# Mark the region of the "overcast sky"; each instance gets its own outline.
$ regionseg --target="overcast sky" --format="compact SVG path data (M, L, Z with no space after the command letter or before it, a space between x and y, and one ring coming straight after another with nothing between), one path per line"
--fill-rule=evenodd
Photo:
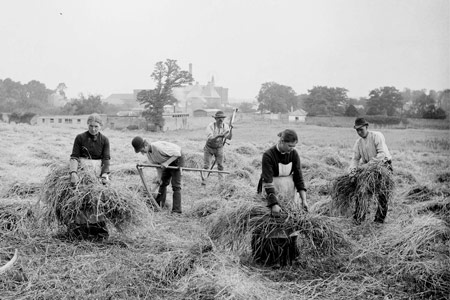
M405 88L442 90L450 87L450 0L444 0L253 0L126 0L73 0L12 0L2 2L0 13L0 79L10 78L23 84L36 79L54 90L60 81L67 85L66 95L76 98L80 93L107 96L113 93L132 93L133 89L151 88L155 86L150 76L156 62L175 58L181 68L187 70L192 62L194 79L204 85L214 76L216 85L229 88L229 97L254 99L263 83L271 81L292 87L298 95L305 93L314 86L342 87L348 89L349 97L365 97L372 89L384 86L394 86L401 90Z

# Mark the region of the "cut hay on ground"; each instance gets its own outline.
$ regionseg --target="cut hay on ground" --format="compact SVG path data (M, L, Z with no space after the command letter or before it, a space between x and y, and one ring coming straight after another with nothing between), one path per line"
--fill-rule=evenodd
M240 200L242 201L234 203L212 215L210 221L209 233L211 238L230 250L245 251L249 244L249 238L253 233L257 233L269 236L273 232L280 231L299 234L302 238L302 244L312 249L317 253L326 254L331 254L336 252L339 248L348 247L350 244L344 234L331 218L311 213L305 213L296 205L282 207L284 212L281 217L275 218L271 217L268 208L264 206L256 201Z
M214 198L210 199L204 199L199 201L194 204L189 213L189 215L195 216L200 218L208 216L212 214L218 210L225 205L223 199L217 198Z
M0 234L8 232L14 233L21 229L25 229L28 222L34 215L30 204L24 203L17 203L10 203L6 204L0 203Z
M74 223L77 218L78 213L87 211L93 212L98 216L104 216L106 220L120 230L129 225L139 225L143 219L149 218L149 211L144 202L137 198L137 195L126 189L118 190L113 187L113 182L108 186L102 185L92 172L86 172L82 170L78 172L80 179L79 183L74 187L71 186L70 181L69 169L68 165L55 165L50 168L50 173L46 178L43 185L40 200L44 205L43 217L46 221L51 222L56 221L60 224L67 225Z
M423 215L414 218L405 222L398 222L386 229L381 236L379 242L384 248L386 253L396 253L403 257L411 257L413 258L425 256L430 252L432 248L450 238L450 230L446 222L432 215Z
M36 183L34 184L15 182L14 182L10 187L6 193L6 195L5 195L7 198L15 196L24 197L32 196L38 193L39 193L41 185Z
M371 204L378 205L378 200L379 196L385 196L388 201L390 199L394 189L394 183L392 173L385 167L383 162L379 162L377 163L369 163L360 168L358 168L355 175L345 174L334 179L332 184L331 191L332 203L333 211L342 215L349 215L354 208L355 202L358 201L359 206L355 216L359 219L364 217L368 211Z
M379 240L382 250L389 258L389 272L393 277L392 281L397 282L403 282L407 283L407 290L409 294L417 293L421 295L420 299L446 299L450 294L450 229L446 222L432 215L424 215L396 223L383 231Z
M257 188L250 185L246 180L239 179L235 178L237 179L224 180L219 183L215 187L216 194L223 198L228 200L237 199L247 199L255 194Z
M413 202L422 202L430 200L434 193L428 186L422 185L416 185L412 187L406 192L404 197L406 201Z
M450 172L443 172L436 175L436 181L439 183L450 183Z
M203 167L204 161L203 163L204 156L203 158L203 153L195 152L183 152L185 160L184 163L184 167L193 168L203 168Z

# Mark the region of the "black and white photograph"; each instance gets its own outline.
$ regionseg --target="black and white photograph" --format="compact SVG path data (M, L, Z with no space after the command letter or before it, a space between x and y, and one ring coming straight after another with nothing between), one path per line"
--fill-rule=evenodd
M429 300L450 300L450 0L129 0L18 0L1 2L0 11L0 300L68 299L297 300Z

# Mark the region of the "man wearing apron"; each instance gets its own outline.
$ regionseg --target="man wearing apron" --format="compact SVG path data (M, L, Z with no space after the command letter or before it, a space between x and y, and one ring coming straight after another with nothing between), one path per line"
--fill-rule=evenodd
M272 215L277 216L281 213L281 207L279 201L280 196L288 201L294 201L299 204L299 195L301 202L301 207L307 211L308 207L306 199L306 190L301 169L300 159L298 153L295 148L297 144L298 140L296 132L290 129L286 129L278 134L280 138L277 144L270 148L263 154L262 163L262 172L258 187L258 193L262 193L267 202L267 206L271 211Z

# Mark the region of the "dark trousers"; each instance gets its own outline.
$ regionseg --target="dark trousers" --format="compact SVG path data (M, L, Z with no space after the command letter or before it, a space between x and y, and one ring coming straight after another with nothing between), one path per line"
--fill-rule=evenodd
M161 184L159 188L158 195L155 200L162 208L165 204L167 192L167 187L170 183L172 185L173 195L172 212L180 213L182 212L181 205L181 171L178 169L169 169L167 168L163 170L161 178ZM184 166L184 157L182 156L170 164L170 166L175 166L180 167Z

